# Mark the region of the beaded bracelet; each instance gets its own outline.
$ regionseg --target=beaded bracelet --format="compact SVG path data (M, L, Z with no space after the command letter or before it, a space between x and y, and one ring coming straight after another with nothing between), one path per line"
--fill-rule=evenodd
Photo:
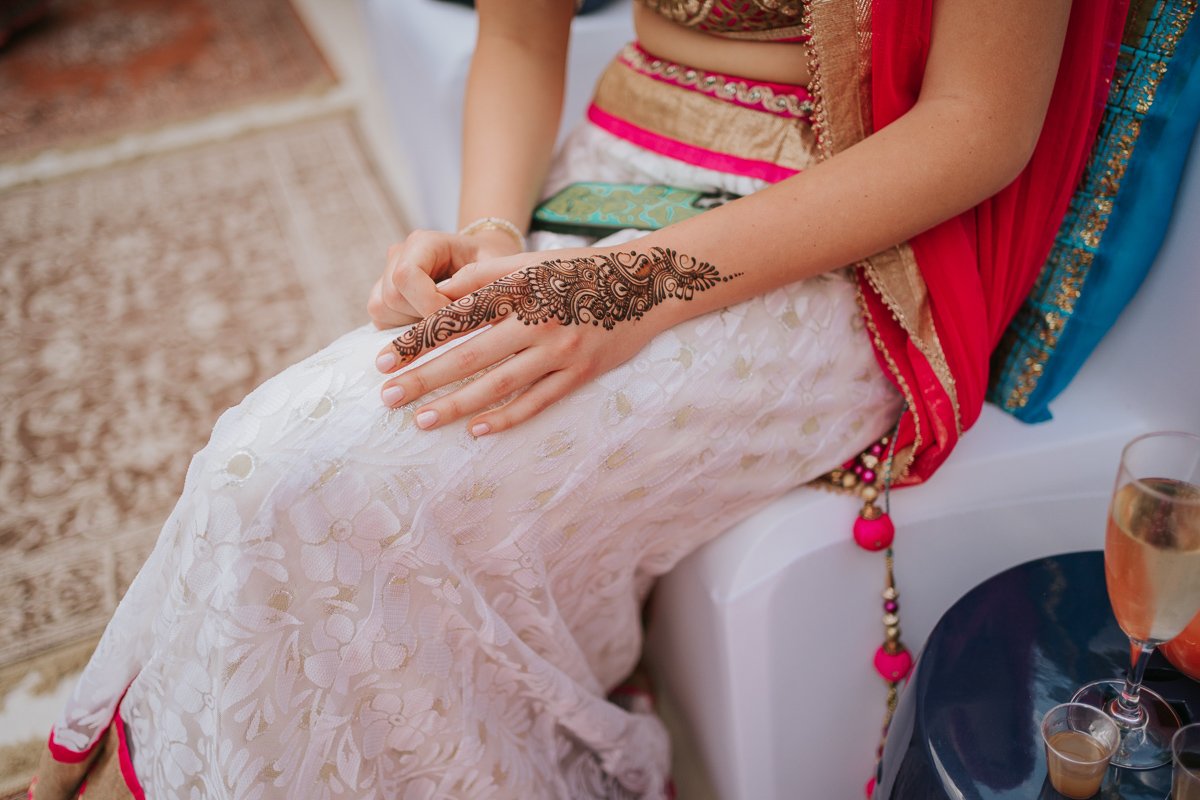
M512 236L517 243L521 252L527 251L527 242L519 227L505 218L488 216L480 218L468 224L458 231L458 235L468 235L485 230L500 230Z

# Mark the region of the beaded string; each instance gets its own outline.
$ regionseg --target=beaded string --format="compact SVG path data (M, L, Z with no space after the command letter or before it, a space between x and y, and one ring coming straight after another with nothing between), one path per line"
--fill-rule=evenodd
M875 667L888 686L886 704L879 744L877 748L874 774L869 780L865 788L868 800L872 797L877 780L881 777L882 758L887 735L898 703L899 686L910 674L913 664L912 656L900 639L898 592L895 587L894 568L894 550L889 542L885 552L886 581L882 593L884 615L882 619L885 631L885 643L875 654ZM883 471L883 511L880 517L890 519L890 494L895 441L898 435L899 422L889 443Z
M865 501L854 524L854 539L859 546L869 551L885 551L886 582L882 594L885 641L875 652L874 667L888 686L886 706L880 741L876 753L874 776L866 783L865 792L869 799L873 793L881 765L884 742L896 708L900 685L912 670L913 658L900 639L898 594L894 576L894 525L890 517L890 493L896 441L899 430L899 419L890 436L884 436L866 451L829 474L827 479L830 488L852 491ZM882 483L883 509L875 505L880 493Z

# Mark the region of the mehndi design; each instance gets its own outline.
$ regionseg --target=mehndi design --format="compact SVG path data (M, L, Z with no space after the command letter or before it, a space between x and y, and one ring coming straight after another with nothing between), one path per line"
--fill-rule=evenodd
M563 324L591 324L612 330L618 322L637 320L653 307L671 298L688 301L697 293L741 275L721 275L713 265L667 248L653 247L648 253L624 252L564 259L550 259L506 276L457 301L416 324L395 339L392 344L401 360L407 360L458 335L513 314L528 326L554 319Z

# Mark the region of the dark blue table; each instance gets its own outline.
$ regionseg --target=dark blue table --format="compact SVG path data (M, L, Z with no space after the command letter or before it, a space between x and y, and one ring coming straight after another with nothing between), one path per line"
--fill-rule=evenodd
M1023 564L994 577L967 593L943 616L931 634L901 699L886 743L876 800L919 800L947 798L969 800L1062 798L1049 784L1038 726L1050 707L1069 700L1077 689L1091 680L1122 677L1129 662L1130 645L1112 615L1105 586L1102 551L1093 551L1052 557ZM1200 719L1200 683L1187 679L1156 653L1147 670L1145 685L1159 692L1176 708L1185 724ZM1098 798L1105 800L1163 800L1170 792L1170 766L1148 771L1110 769Z

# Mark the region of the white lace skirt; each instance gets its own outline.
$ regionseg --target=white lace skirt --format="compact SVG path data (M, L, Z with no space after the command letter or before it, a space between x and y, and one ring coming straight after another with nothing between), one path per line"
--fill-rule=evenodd
M604 697L636 664L641 642L639 607L653 580L694 549L786 491L847 460L888 429L900 404L871 353L848 270L793 284L658 335L640 354L511 431L473 439L461 422L428 432L415 428L412 409L382 406L374 356L397 332L361 327L261 385L218 421L209 443L192 461L181 496L152 554L123 599L52 734L58 752L86 752L118 713L136 777L151 798L661 798L668 775L669 745L665 729L654 716L623 711ZM577 130L556 162L549 190L573 180L657 182L751 192L762 183L692 166L649 152L590 125ZM579 244L578 239L541 234L534 239L541 248Z

